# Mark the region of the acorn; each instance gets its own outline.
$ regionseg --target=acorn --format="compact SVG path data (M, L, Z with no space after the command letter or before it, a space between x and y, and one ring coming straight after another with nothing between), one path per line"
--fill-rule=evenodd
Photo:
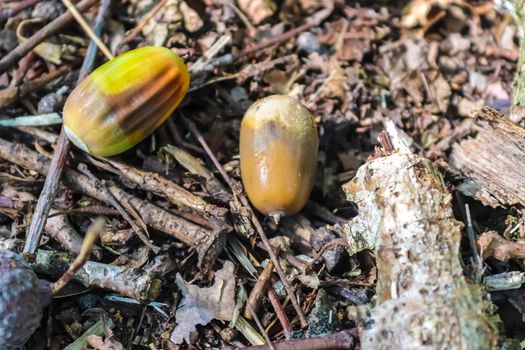
M297 213L303 208L313 187L316 174L318 149L319 142L316 125L313 116L305 106L296 99L283 95L273 95L255 102L246 112L241 123L240 140L240 164L242 181L251 202L258 211L277 220L280 217Z
M69 139L80 149L97 156L112 156L128 150L146 138L169 117L184 97L189 87L189 73L183 60L175 53L165 47L144 47L129 51L109 61L95 70L74 89L66 101L63 112L64 120L64 130Z

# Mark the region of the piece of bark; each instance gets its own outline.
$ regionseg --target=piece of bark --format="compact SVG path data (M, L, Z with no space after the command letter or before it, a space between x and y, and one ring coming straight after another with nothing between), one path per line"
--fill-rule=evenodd
M449 162L451 168L458 171L467 178L460 186L461 191L479 200L484 204L494 207L520 204L525 206L525 181L523 175L523 169L525 169L525 130L508 120L503 115L485 106L481 110L471 113L475 120L473 129L477 134L453 146Z
M105 264L91 261L87 261L76 273L73 279L79 282L89 288L101 288L108 289L123 295L140 300L153 300L158 297L160 290L160 281L141 269ZM72 262L67 253L63 253L55 252L39 249L33 267L36 272L55 277L60 276L66 271Z
M463 274L459 253L462 224L454 219L452 209L452 200L439 174L429 161L411 153L399 140L393 124L388 125L393 147L397 150L371 160L359 168L355 178L343 187L349 200L357 203L359 214L343 227L348 237L350 255L364 249L374 249L376 254L378 277L375 307L361 315L362 307L348 310L361 322L361 347L366 349L493 349L497 342L498 336L495 319L489 313L491 305L479 286L468 283Z

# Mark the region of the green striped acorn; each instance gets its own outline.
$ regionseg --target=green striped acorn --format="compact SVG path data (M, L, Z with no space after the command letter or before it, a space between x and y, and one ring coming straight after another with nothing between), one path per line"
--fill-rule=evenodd
M183 99L189 87L190 77L184 61L175 53L165 47L144 47L129 51L109 61L95 70L74 89L66 101L63 112L64 118L64 130L69 139L80 149L97 156L112 156L126 151L146 138L168 118Z

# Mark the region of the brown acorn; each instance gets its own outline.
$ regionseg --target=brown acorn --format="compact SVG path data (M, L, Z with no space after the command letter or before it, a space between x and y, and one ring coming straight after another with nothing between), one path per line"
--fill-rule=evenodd
M262 213L277 218L282 216L295 214L303 208L309 196L314 183L317 166L318 145L319 143L316 125L312 115L305 106L295 99L284 95L274 95L262 99L254 103L246 112L242 120L240 136L240 163L242 180L250 201Z
M115 58L96 69L72 91L64 106L64 130L71 141L82 150L98 156L111 156L125 151L137 144L149 135L167 119L182 100L189 87L189 73L182 59L175 53L165 47L144 47L129 51Z

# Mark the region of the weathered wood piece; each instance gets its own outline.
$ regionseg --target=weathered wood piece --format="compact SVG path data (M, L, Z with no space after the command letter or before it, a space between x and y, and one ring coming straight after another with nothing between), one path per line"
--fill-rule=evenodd
M439 174L428 160L411 153L401 142L392 123L389 127L392 144L381 142L387 146L379 156L360 167L354 179L343 187L349 199L357 204L359 215L343 226L349 241L348 251L352 254L364 249L371 249L375 251L377 262L377 298L374 308L349 310L361 325L360 330L361 348L369 349L491 349L496 346L498 335L494 319L489 314L491 306L481 287L469 283L463 275L459 254L459 248L462 224L454 219L451 198Z
M452 168L464 175L466 179L460 186L461 191L479 200L484 204L494 207L520 204L525 206L525 130L510 121L506 117L490 108L485 107L471 114L475 118L474 129L475 135L453 146L449 162Z

